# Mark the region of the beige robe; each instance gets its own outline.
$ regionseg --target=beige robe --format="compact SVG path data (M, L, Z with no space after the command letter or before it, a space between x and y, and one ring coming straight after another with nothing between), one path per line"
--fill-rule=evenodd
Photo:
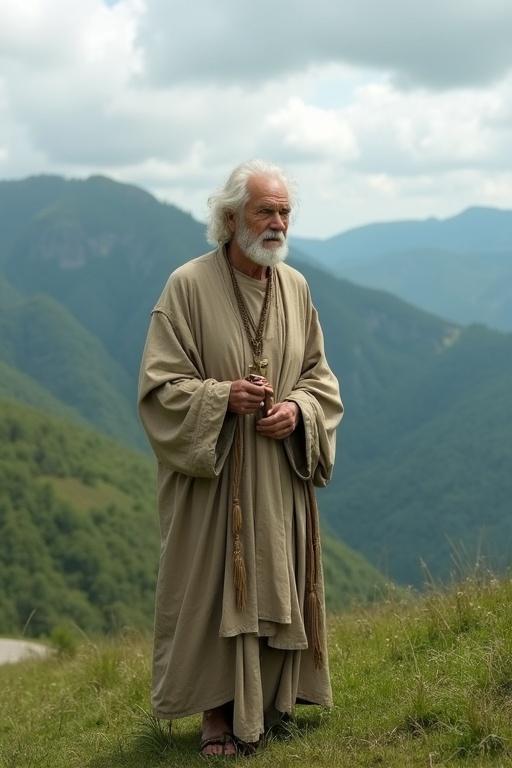
M263 355L269 359L268 378L273 386L276 401L295 400L303 418L292 436L282 441L260 436L255 430L255 416L237 416L227 410L231 381L247 376L252 358L222 248L193 260L176 270L170 277L152 315L141 367L139 394L140 416L158 461L158 502L161 536L160 564L156 594L152 698L155 715L167 720L197 713L234 699L234 735L245 741L256 741L275 712L291 712L297 700L330 707L332 700L327 660L323 577L320 572L321 636L325 662L322 669L315 668L304 629L303 612L305 587L307 478L322 487L330 480L335 451L335 429L343 413L337 380L327 365L319 322L303 275L284 263L275 268L274 290L263 343ZM232 446L236 419L241 419L243 462L240 492L243 521L241 538L247 573L247 602L245 610L237 610L233 585L231 515ZM253 318L258 321L266 283L237 272L238 280Z

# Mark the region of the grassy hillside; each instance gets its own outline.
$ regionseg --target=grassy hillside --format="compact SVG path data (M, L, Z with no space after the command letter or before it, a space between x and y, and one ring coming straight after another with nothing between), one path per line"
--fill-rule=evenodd
M269 735L265 749L251 760L251 765L276 768L320 766L324 768L403 768L448 767L487 768L512 764L512 581L476 577L443 591L433 589L422 599L390 597L382 604L333 617L330 622L330 664L335 707L330 711L298 705L295 722L279 734ZM198 756L199 716L175 720L170 741L166 723L153 720L149 715L150 639L131 633L118 640L96 642L79 639L78 647L59 641L63 651L49 660L0 668L0 730L1 734L0 765L4 768L136 768L203 766L205 761Z
M390 582L358 552L352 549L330 532L323 529L322 534L322 553L325 585L326 591L326 606L328 611L338 611L346 608L355 603L365 603L380 599L388 590Z
M126 626L150 629L153 617L153 595L159 551L153 464L149 460L75 423L57 419L12 401L0 401L0 626L0 634L20 632L28 621L27 632L31 635L47 634L60 624L72 621L88 632L117 631ZM384 579L362 557L326 535L324 556L328 606L338 609L356 600L371 600L384 590Z

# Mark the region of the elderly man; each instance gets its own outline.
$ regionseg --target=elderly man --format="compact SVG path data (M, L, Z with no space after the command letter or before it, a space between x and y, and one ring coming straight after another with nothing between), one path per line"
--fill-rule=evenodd
M314 485L323 486L330 480L335 452L335 431L343 412L337 380L327 365L318 318L304 276L283 262L287 254L286 237L293 199L287 180L280 168L257 160L236 167L222 190L210 198L209 238L217 248L173 271L153 311L141 367L139 395L139 413L158 461L158 499L161 534L161 552L156 597L152 699L155 716L170 720L203 711L201 752L207 755L252 751L268 727L292 711L296 702L330 706L332 701L327 660L324 596Z

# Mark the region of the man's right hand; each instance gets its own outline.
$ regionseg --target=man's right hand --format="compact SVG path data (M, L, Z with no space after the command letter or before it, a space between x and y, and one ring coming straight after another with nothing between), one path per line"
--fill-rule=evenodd
M259 385L250 382L245 379L232 381L228 403L228 410L239 415L244 415L253 414L257 412L263 402L266 389L272 391L271 387L263 384Z

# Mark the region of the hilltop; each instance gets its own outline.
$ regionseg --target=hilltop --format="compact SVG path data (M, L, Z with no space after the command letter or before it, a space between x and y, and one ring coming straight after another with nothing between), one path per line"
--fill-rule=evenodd
M423 599L391 593L383 603L331 617L329 629L331 674L335 704L333 711L297 706L297 722L267 741L267 749L251 760L251 765L276 768L319 766L325 768L422 768L426 766L482 768L510 765L512 758L512 582L477 573L447 590L432 589ZM133 631L116 640L95 640L60 636L55 657L45 662L24 662L14 667L0 667L0 716L1 730L0 765L4 768L138 768L202 766L205 760L198 755L199 716L174 721L171 740L166 722L154 720L149 713L150 639Z

